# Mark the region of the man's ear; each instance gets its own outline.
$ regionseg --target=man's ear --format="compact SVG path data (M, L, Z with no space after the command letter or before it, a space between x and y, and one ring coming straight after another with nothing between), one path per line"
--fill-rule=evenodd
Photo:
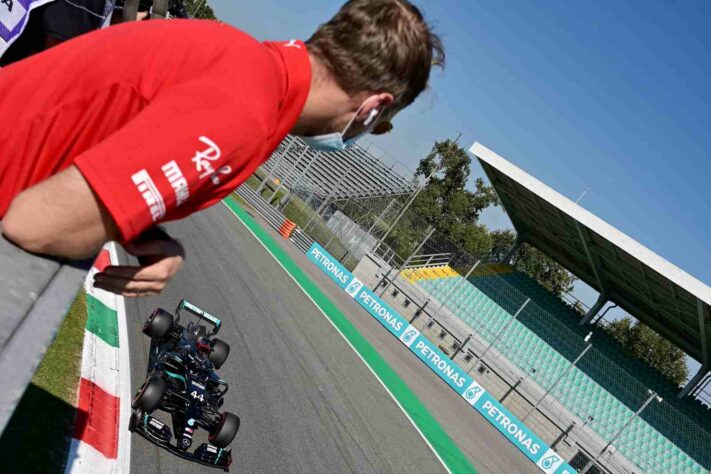
M379 93L369 97L364 103L355 120L362 123L372 117L372 111L377 110L381 112L394 102L394 96L390 93Z

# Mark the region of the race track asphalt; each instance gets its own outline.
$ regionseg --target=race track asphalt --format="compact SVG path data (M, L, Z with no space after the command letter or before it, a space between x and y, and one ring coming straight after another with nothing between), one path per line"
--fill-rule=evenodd
M126 301L130 354L132 394L144 380L149 339L140 332L145 318L157 305L173 311L180 298L184 298L222 319L223 327L218 337L230 343L232 352L219 374L231 384L224 408L239 415L243 423L233 446L234 473L389 473L438 473L446 472L436 457L384 388L323 315L240 222L221 204L183 221L167 225L168 232L183 242L187 255L184 267L161 296ZM136 435L131 435L131 472L137 474L219 472L181 459Z

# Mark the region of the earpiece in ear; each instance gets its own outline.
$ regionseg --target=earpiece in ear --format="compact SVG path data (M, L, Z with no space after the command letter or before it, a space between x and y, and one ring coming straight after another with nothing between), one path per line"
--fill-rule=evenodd
M370 112L367 119L364 121L364 125L367 127L371 125L371 124L379 114L379 109L375 108L370 111Z

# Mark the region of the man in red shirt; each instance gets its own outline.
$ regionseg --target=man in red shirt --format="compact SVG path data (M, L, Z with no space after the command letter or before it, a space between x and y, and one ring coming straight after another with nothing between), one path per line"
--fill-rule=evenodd
M146 258L142 267L110 267L96 277L95 286L129 296L159 293L182 264L182 250L175 240L146 238L144 234L160 222L178 219L215 204L243 182L266 160L288 132L302 137L314 147L325 150L339 149L362 134L389 128L389 119L415 99L426 86L432 65L444 62L440 41L430 30L418 9L406 0L351 0L305 43L298 41L260 43L230 26L216 22L187 20L127 24L88 34L0 70L0 215L4 236L28 251L66 258L90 257L106 240L119 240L132 254Z

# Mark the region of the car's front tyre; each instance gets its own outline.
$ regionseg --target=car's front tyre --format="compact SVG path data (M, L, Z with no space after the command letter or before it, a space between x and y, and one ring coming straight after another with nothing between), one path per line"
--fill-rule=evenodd
M208 439L211 444L219 448L225 448L233 441L240 427L240 418L229 412L223 412L221 415L216 428L209 434Z
M143 384L136 395L133 399L131 404L134 409L139 409L145 412L151 412L156 408L167 387L167 382L159 376L150 376Z

